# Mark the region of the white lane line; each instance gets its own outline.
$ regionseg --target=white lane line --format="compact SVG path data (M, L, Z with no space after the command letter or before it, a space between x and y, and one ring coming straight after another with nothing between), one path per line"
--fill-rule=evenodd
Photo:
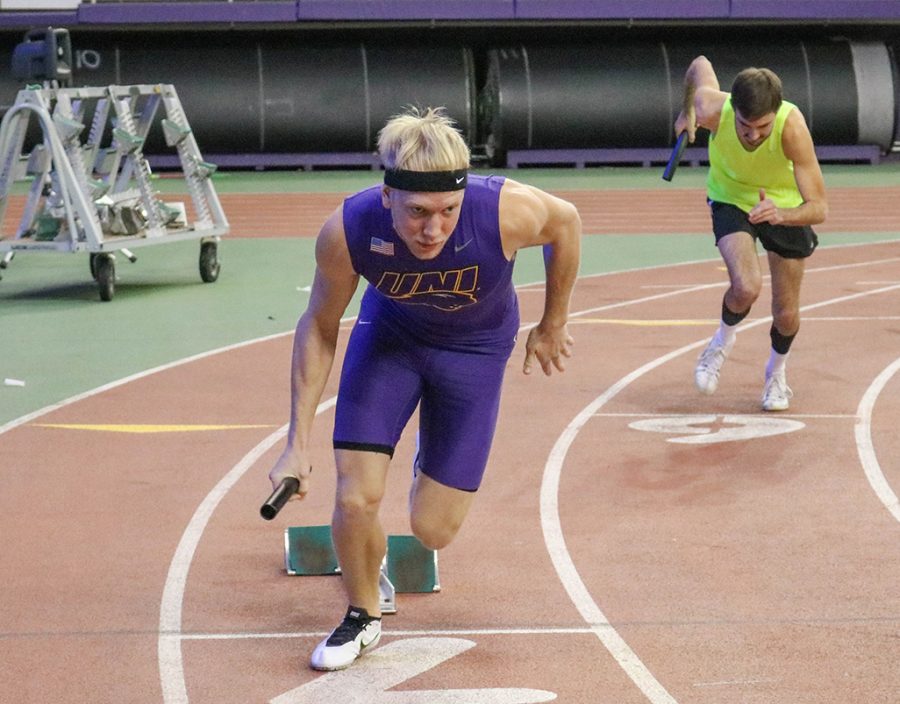
M164 702L186 704L188 700L184 676L180 634L182 621L183 597L192 560L201 537L214 511L226 494L243 475L258 459L286 434L287 429L285 425L262 441L220 480L196 510L183 534L169 567L161 601L158 646L159 671ZM317 414L326 407L330 407L337 398L333 397L319 407Z
M697 682L693 683L693 687L714 687L735 686L776 683L782 681L775 678L751 678L749 679L731 680L707 682Z
M540 507L541 523L547 549L556 570L573 604L623 670L653 704L676 704L676 701L654 677L613 627L594 600L579 574L565 543L559 512L558 495L563 464L568 450L583 427L609 401L634 381L667 362L706 344L709 339L705 338L682 347L651 361L617 381L578 414L565 429L552 449L545 467L540 493ZM899 284L874 290L852 294L801 307L801 311L811 310L881 293L900 289ZM770 316L742 325L742 330L771 322Z
M646 296L641 298L631 299L584 310L571 314L570 318L581 317L592 313L620 308L633 305L660 300L678 295L716 288L725 288L728 284L727 280L713 283L699 284L669 292ZM900 261L900 257L895 258L872 260L864 262L806 269L804 274L826 273L849 268L855 268L881 264L887 262ZM871 290L848 295L844 297L802 307L801 311L811 310L834 303L841 302L876 293L880 293L900 288L900 284L893 283L890 285ZM741 329L766 322L771 322L771 315L742 325ZM583 279L609 275L605 273L579 277ZM764 278L770 278L767 274ZM658 267L647 267L653 269Z
M630 326L644 326L648 327L657 326L661 327L666 326L719 325L719 319L681 319L675 318L653 319L629 318L579 318L569 323L598 324L614 324ZM802 322L891 322L900 320L900 316L884 315L880 316L805 316ZM757 319L753 317L745 319L749 322Z
M871 435L871 416L876 401L883 389L900 368L900 359L897 359L880 373L868 388L861 400L857 410L858 419L855 428L855 433L858 453L867 478L877 496L896 520L900 522L900 502L888 483L878 462Z
M814 272L819 273L865 267L869 266L896 262L900 261L900 257L893 257L875 260L871 260L849 264L841 264L819 267L807 268L806 273ZM888 284L896 284L896 281L892 281Z
M667 629L672 630L697 626L717 628L743 626L796 626L801 624L818 627L874 624L879 625L893 625L898 620L893 615L886 615L882 617L862 618L795 618L773 619L701 619L638 621L619 622L618 626L633 629ZM391 629L382 637L389 638L418 637L508 636L575 635L595 635L595 629L589 626L575 627L546 627L429 629ZM186 641L293 639L319 640L328 635L330 631L285 631L281 632L253 632L181 633L179 637ZM76 634L94 637L104 634Z
M276 339L290 335L294 331L288 331L237 343L193 355L145 370L108 383L47 406L8 422L0 427L0 435L52 412L67 406L132 382L138 381L148 376L219 354L236 350L251 345Z
M802 322L880 322L884 322L900 320L900 316L835 316L831 317L827 316L805 316Z
M594 600L579 574L566 545L560 518L558 500L560 479L565 458L569 448L583 427L597 411L630 383L656 367L706 343L705 339L674 351L645 365L619 380L580 412L562 433L552 449L544 470L540 492L540 517L546 546L557 573L573 604L623 670L653 704L677 704L675 700L655 678L610 623Z
M181 633L183 598L194 554L207 525L218 505L240 478L270 449L286 435L288 428L286 424L258 444L248 453L220 480L196 510L184 532L169 567L161 601L158 646L159 670L164 702L172 704L184 704L188 703L181 647ZM316 416L335 406L338 397L334 396L319 404L316 411Z
M586 627L558 627L554 628L518 628L496 629L459 629L443 630L439 629L417 630L401 630L391 629L385 633L386 637L394 638L407 637L444 637L467 636L511 636L534 635L593 635L593 630ZM180 639L195 641L218 640L312 639L319 639L330 634L327 630L320 632L289 632L247 633L181 634Z
M620 418L667 418L676 416L681 417L707 417L712 415L719 417L724 414L698 413L692 413L688 414L672 412L668 413L661 413L649 412L645 413L631 412L600 412L593 415L597 417ZM844 420L857 418L857 414L810 414L779 412L776 417L781 418L816 419L833 419ZM726 414L730 417L745 417L749 418L760 417L770 417L763 412L753 414Z
M721 263L720 258L694 260L665 264L637 267L607 272L602 272L580 276L579 279L587 279L605 277L624 274L675 268L693 265L715 263ZM805 274L828 272L839 270L857 268L896 262L900 261L900 257L890 257L860 262L840 264L820 267L810 267L805 269ZM842 249L900 243L900 239L877 242L861 243L852 243L819 247L820 250ZM527 285L543 285L542 281ZM727 285L727 281L722 281L721 286ZM884 282L890 284L898 283L896 281ZM771 278L767 273L763 278ZM686 284L691 287L695 284Z

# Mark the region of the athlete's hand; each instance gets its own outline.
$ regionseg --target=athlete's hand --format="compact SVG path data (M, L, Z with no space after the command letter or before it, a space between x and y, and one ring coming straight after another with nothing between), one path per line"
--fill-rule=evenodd
M780 225L783 221L783 217L777 207L772 200L766 197L765 189L759 188L759 195L760 200L748 214L748 219L752 224L767 223L774 225Z
M561 372L565 371L565 359L571 357L574 340L568 332L567 325L557 326L546 326L541 323L530 330L526 343L526 354L523 367L524 374L531 374L535 360L539 363L545 375L550 376L554 367Z
M683 109L679 114L674 125L674 130L676 137L683 132L688 132L688 143L694 143L696 135L696 115L693 105L687 113Z
M312 470L307 453L297 451L288 445L269 473L269 477L274 491L285 477L296 477L299 481L298 491L288 500L302 500L308 492L310 487L310 474Z

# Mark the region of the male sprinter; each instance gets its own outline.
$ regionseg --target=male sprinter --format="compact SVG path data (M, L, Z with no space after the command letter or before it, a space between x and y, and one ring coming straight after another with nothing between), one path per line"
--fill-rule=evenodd
M761 291L762 277L756 246L757 238L767 252L772 290L771 354L765 369L762 408L767 411L787 410L792 394L785 376L786 358L800 325L799 294L806 260L819 243L811 225L824 222L828 211L824 182L807 124L796 106L782 99L782 85L778 76L766 68L746 68L735 79L730 94L721 91L712 64L702 55L692 61L685 76L683 109L675 123L676 134L687 131L689 142L694 142L697 126L710 130L707 192L716 242L731 280L722 302L722 316L719 329L700 356L695 371L695 384L702 393L711 394L717 389L720 370L735 341L737 324L746 317Z
M567 328L569 302L579 268L581 225L575 206L540 190L509 179L469 175L469 148L442 109L412 110L389 120L379 134L378 148L385 170L384 183L350 196L326 221L315 244L317 267L308 308L298 322L294 340L290 426L284 451L269 475L274 487L287 475L300 479L299 497L309 491L310 471L309 445L314 415L332 365L341 318L362 276L368 281L341 373L333 437L338 486L332 522L333 538L350 604L340 625L314 649L310 665L317 670L343 669L380 639L379 574L387 543L378 516L391 457L405 425L419 405L419 449L410 496L410 522L413 533L430 550L445 547L457 533L482 480L496 424L505 367L513 349L519 325L517 300L511 278L515 254L521 247L544 246L547 291L542 318L527 337L524 371L528 375L536 362L546 375L563 370L574 345Z

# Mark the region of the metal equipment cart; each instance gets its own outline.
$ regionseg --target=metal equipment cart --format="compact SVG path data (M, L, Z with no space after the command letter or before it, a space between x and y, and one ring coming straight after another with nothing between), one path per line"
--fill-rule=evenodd
M28 87L19 91L14 105L5 113L0 128L0 266L6 269L17 252L89 252L90 270L99 287L100 298L106 302L114 297L116 251L134 262L133 248L188 239L200 239L199 270L203 282L215 282L219 273L218 243L230 228L211 180L216 165L204 162L174 87L168 84L95 87ZM166 146L177 151L192 208L182 203L163 201L153 187L151 170L143 149L151 129L161 129ZM3 224L13 182L30 179L31 183L15 233L4 233ZM22 154L27 141L35 142L29 153ZM36 131L39 127L40 139L26 139ZM161 106L165 115L155 119Z

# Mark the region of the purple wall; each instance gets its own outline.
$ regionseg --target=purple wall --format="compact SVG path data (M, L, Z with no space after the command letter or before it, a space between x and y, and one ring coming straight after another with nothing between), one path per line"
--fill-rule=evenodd
M266 0L241 2L187 0L162 2L102 1L86 3L71 11L0 11L0 27L63 26L92 26L134 24L213 23L258 24L336 21L460 21L483 20L509 21L560 20L753 20L771 19L790 20L846 20L867 21L900 20L900 0L719 0Z

